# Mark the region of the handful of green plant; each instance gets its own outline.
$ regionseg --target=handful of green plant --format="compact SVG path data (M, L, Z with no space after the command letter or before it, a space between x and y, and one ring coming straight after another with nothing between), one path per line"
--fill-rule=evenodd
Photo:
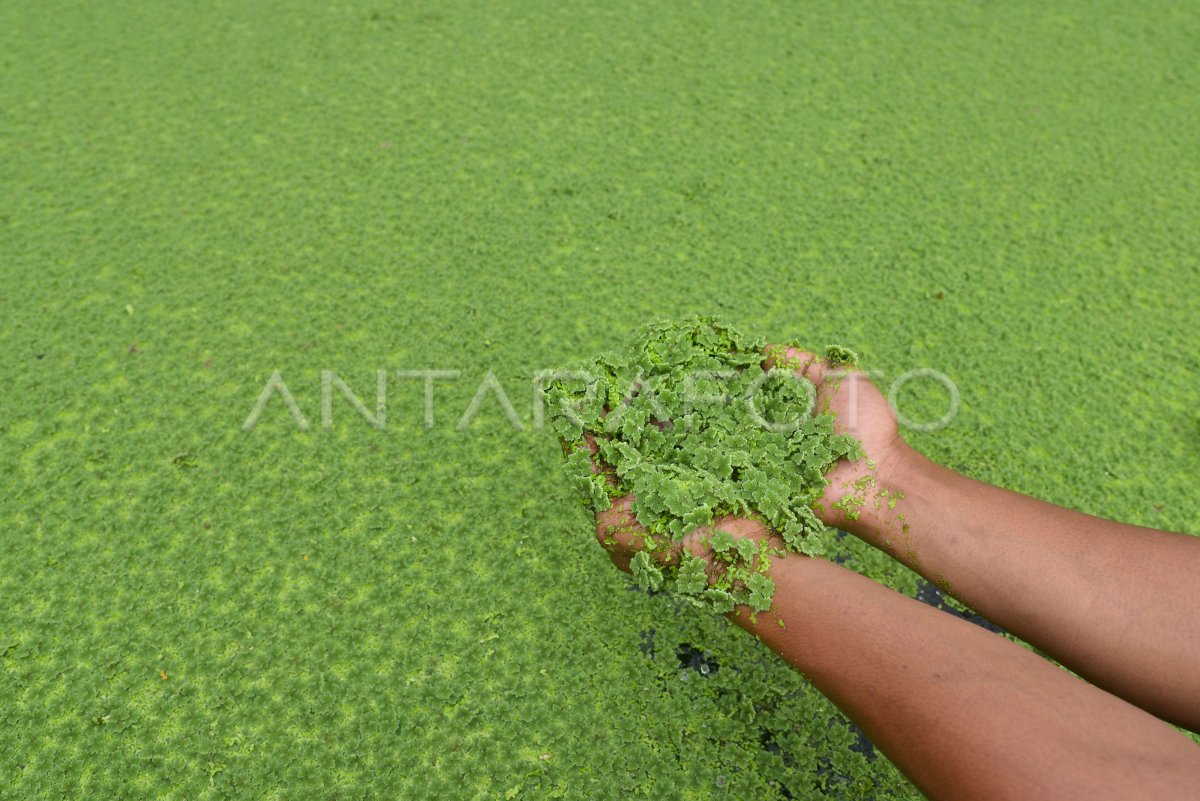
M667 588L684 598L723 613L742 603L760 611L769 609L775 586L765 574L771 558L791 551L812 555L822 554L827 529L810 508L826 488L825 472L840 458L859 459L861 444L850 435L834 433L832 413L816 408L816 388L775 353L776 366L763 370L765 341L746 336L715 318L692 316L679 321L655 323L640 330L628 348L543 376L551 423L563 443L568 474L582 492L585 503L598 512L610 507L613 497L632 495L631 511L645 532L645 548L632 558L631 571L643 588ZM678 561L664 565L650 555L727 515L758 519L782 538L783 548L713 529L706 543L721 569L712 577L707 562L683 549ZM855 363L854 353L836 346L827 352L830 363Z

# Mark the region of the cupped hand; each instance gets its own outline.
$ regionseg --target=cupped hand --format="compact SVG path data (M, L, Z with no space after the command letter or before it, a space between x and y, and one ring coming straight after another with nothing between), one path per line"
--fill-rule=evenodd
M863 508L895 502L895 478L916 452L900 437L895 416L887 400L864 371L847 365L833 365L811 352L792 347L767 346L762 368L793 368L797 376L814 384L816 399L814 411L834 414L834 431L851 435L862 443L863 456L856 460L838 460L826 474L828 485L813 509L826 525L855 530ZM660 535L652 535L638 522L632 509L635 494L613 497L611 507L596 513L596 537L618 568L629 573L632 557L645 549L663 566L676 564L684 550L709 561L711 554L707 542L713 531L724 530L738 537L750 537L757 540L778 538L760 519L726 516L716 518L712 525L695 529L680 540L672 541ZM598 473L612 473L610 468L597 464L595 441L590 434L584 436L592 457L592 470Z
M632 493L612 498L612 505L596 514L596 538L608 553L613 563L622 571L629 572L632 558L640 551L647 551L663 567L677 564L684 550L712 564L708 541L714 531L720 530L730 533L736 538L748 537L756 540L775 539L773 533L761 520L727 515L716 517L711 525L696 528L679 540L673 541L662 535L651 534L636 519L632 506L636 496ZM593 436L587 433L585 440L592 455L592 472L607 474L608 483L613 484L610 470L597 464L597 448Z
M897 476L916 452L900 436L895 415L888 401L864 371L848 365L833 365L811 352L792 347L768 346L765 350L764 369L775 367L793 368L797 375L812 382L816 390L815 413L827 411L834 415L834 431L854 436L861 442L864 456L854 461L841 459L825 474L829 484L814 510L826 525L853 528L862 504L874 504L882 498L885 505L895 497L891 492Z

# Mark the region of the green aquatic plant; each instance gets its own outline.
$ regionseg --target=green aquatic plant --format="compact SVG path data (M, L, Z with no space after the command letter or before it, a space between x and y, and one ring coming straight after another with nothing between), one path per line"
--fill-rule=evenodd
M827 530L811 509L827 484L824 475L837 459L861 457L861 444L849 435L834 433L832 413L816 409L815 385L792 371L797 366L776 353L776 367L763 370L765 341L744 335L716 318L695 316L644 326L624 349L547 374L545 388L551 425L563 443L567 472L588 507L598 512L610 507L613 497L633 495L630 510L644 531L645 547L630 563L634 579L646 590L668 589L687 599L722 612L744 603L759 611L769 609L775 586L765 574L771 558L792 552L814 555L823 553ZM754 517L781 537L783 549L736 537L716 525L723 516ZM713 555L711 571L704 560L687 554L675 564L662 565L652 554L672 546L699 528L702 542ZM857 357L846 348L831 347L826 354L839 364L853 364Z

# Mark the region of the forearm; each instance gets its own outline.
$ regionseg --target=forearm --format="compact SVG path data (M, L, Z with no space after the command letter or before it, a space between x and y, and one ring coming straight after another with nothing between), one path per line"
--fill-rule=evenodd
M892 509L868 501L858 521L844 521L844 525L872 544L888 552L975 609L1095 683L1171 722L1200 731L1200 592L1196 591L1200 568L1200 538L1140 528L1086 515L962 476L915 454L889 477L905 497Z
M885 588L831 562L794 556L777 560L770 569L777 586L774 608L753 622L745 608L731 616L784 657L866 731L876 745L931 799L1122 798L1184 798L1200 793L1200 749L1146 713L1075 678L1010 642Z

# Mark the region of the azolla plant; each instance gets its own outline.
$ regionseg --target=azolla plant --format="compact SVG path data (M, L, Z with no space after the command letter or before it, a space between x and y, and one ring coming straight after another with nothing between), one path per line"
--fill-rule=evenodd
M765 573L771 559L789 552L820 555L828 530L810 508L826 487L825 473L839 459L861 457L861 444L851 436L834 432L832 412L817 407L815 386L777 353L773 369L763 370L765 341L745 335L715 318L692 316L678 321L653 323L640 330L626 348L545 375L544 382L551 424L563 443L568 473L593 511L608 509L614 497L634 495L630 509L645 532L646 548L632 559L631 571L644 588L673 590L679 596L724 613L743 603L758 611L769 609L775 586ZM784 547L734 536L713 523L726 515L757 519L777 534ZM678 561L655 557L698 529L713 563L684 551ZM833 347L827 353L830 363L853 364L857 358L847 348Z

